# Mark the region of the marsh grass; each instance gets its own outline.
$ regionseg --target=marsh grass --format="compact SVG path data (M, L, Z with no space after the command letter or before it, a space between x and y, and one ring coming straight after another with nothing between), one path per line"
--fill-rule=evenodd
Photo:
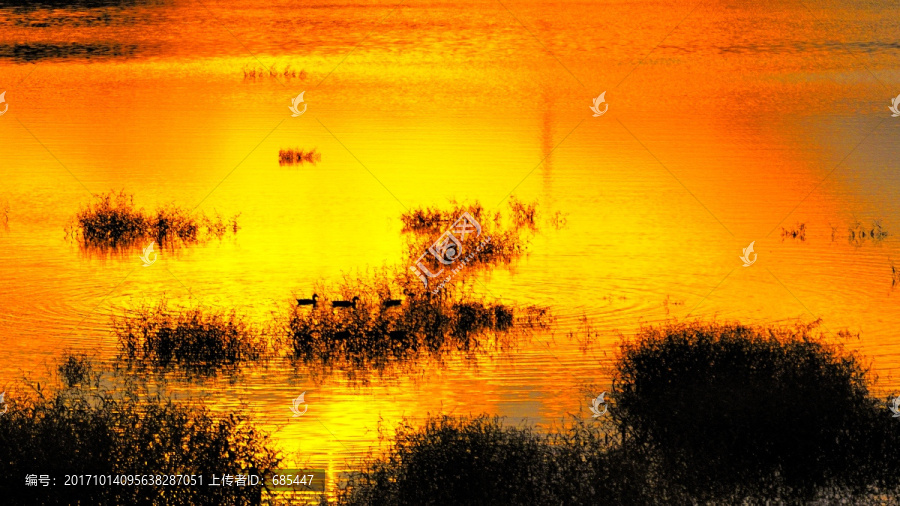
M892 419L884 401L875 398L868 393L867 369L858 356L826 342L813 331L817 323L787 328L762 328L733 324L675 324L645 329L633 342L623 343L613 382L614 409L609 410L616 424L629 440L641 444L642 457L658 466L667 480L701 501L750 493L767 480L785 496L809 499L821 488L835 487L860 493L869 488L896 488L900 474L900 457L892 450L900 441L900 426Z
M874 220L870 226L864 226L861 222L857 221L853 222L848 228L848 242L855 247L860 247L868 241L871 241L876 244L880 243L890 235L885 228L881 225L880 220Z
M449 229L464 212L468 212L481 226L481 234L476 237L472 235L464 241L462 254L471 253L480 244L481 249L470 259L465 262L466 267L484 268L500 264L509 264L521 256L527 254L531 236L537 230L536 221L536 203L525 204L512 197L509 202L510 212L506 217L499 212L495 212L492 217L478 202L466 205L451 200L448 210L435 207L416 208L401 215L403 226L402 232L406 234L406 260L412 264L424 254L426 261L431 263L435 273L442 268L428 251L445 231ZM435 284L439 283L439 278L434 278ZM489 237L490 241L484 242Z
M238 214L227 220L217 213L213 218L202 214L194 216L189 210L172 204L161 206L151 213L146 212L135 205L133 195L120 191L95 196L95 201L81 208L76 214L73 224L69 226L68 233L79 241L84 247L108 248L126 247L143 240L155 240L160 246L199 242L212 238L222 238L229 230L235 234L240 227L237 222Z
M890 264L891 270L892 288L899 284L900 284L900 269L897 268L891 260L891 266Z
M285 149L279 150L279 165L289 165L307 163L312 163L314 164L321 161L321 153L317 152L314 147L311 151L304 151L301 149Z
M177 366L193 372L214 371L223 368L233 367L245 362L260 360L270 356L270 346L262 332L249 322L248 318L233 310L229 311L210 307L170 308L164 298L155 305L144 305L133 313L113 318L113 326L123 358L131 365L163 367Z
M296 79L304 80L308 77L308 73L303 70L297 71L296 69L292 69L290 63L281 70L274 65L268 68L253 66L243 66L242 71L244 80L271 79L276 79L280 78L291 79L298 78Z
M8 199L0 199L0 224L4 229L8 229L9 219L9 213L11 209Z
M792 239L798 239L802 242L805 242L806 238L806 223L798 223L797 225L789 229L782 227L781 232L782 241L789 238Z
M320 296L317 307L293 306L284 318L280 319L274 332L284 336L294 358L310 362L349 362L359 367L379 368L401 359L413 359L423 354L437 356L452 351L471 353L478 350L511 348L520 334L548 323L553 318L546 309L531 307L522 308L481 299L460 288L448 289L434 296L405 274L385 269L371 274L346 277L336 286L317 285L314 289ZM333 308L330 300L349 300L358 295L359 300L354 308ZM402 299L400 306L387 307L384 301Z
M517 505L598 504L651 504L659 488L650 486L646 468L627 458L627 454L617 447L600 425L581 422L543 432L532 427L505 425L500 418L483 415L472 417L428 417L420 428L405 420L399 425L386 451L378 456L370 454L356 472L351 473L345 486L337 494L336 505L392 504L397 505L442 504Z
M428 417L423 425L402 422L384 450L367 456L338 493L336 504L504 504L517 505L598 504L899 504L900 458L895 450L900 440L900 428L883 401L869 395L866 370L858 357L824 341L815 331L816 324L771 328L726 324L671 324L642 329L634 341L622 343L615 368L609 415L597 420L574 419L569 423L544 429L508 426L495 417Z
M207 486L211 476L261 474L278 467L281 459L267 435L259 431L241 414L216 415L197 401L173 401L163 389L149 387L111 372L101 371L83 356L65 356L59 366L60 372L77 373L77 377L53 378L45 382L28 381L7 395L8 410L0 419L0 475L9 478L0 481L3 504L169 504L173 505L218 504L235 505L260 504L266 493L261 486L229 487ZM63 486L65 476L76 474L114 476L129 475L204 475L204 486L153 486L147 485ZM56 478L56 485L44 488L25 487L25 477L29 474L46 474Z

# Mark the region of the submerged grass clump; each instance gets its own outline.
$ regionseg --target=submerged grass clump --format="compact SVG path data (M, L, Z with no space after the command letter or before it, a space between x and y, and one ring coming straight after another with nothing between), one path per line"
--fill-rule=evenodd
M900 440L900 428L883 401L868 395L865 370L858 358L822 341L811 333L814 325L785 328L761 328L730 324L672 324L643 330L635 341L623 344L617 360L608 416L541 431L532 428L507 426L490 417L431 417L420 428L404 421L384 453L367 457L338 493L337 504L746 504L822 502L895 504L900 498L900 459L895 450Z
M84 373L74 384L68 377L61 384L29 382L6 395L7 412L0 417L0 475L17 479L4 479L0 485L4 504L220 504L233 505L260 504L265 493L261 484L241 486L208 486L212 475L260 475L277 467L281 460L266 434L259 432L242 414L216 415L199 402L175 401L163 391L153 391L132 381L98 370L83 357L66 356L59 369ZM171 477L175 475L203 476L204 484L141 485L141 476ZM63 486L67 475L98 475L106 484ZM25 486L25 476L45 474L56 479L55 485L37 488ZM137 484L126 481L137 476Z
M237 214L227 221L217 214L214 219L202 214L195 216L188 210L171 204L160 207L154 212L148 213L135 205L133 196L120 191L99 195L94 202L80 209L75 216L75 222L68 232L86 247L110 247L127 246L141 240L154 240L161 245L198 242L211 237L222 238L230 228L233 234L238 231Z
M319 161L321 161L321 154L314 148L309 151L304 151L301 149L295 149L279 150L279 165L287 165L300 164L305 162L314 164Z
M190 369L214 369L238 365L244 362L257 360L266 356L268 345L263 335L234 310L226 311L205 307L170 309L164 299L155 306L144 306L131 315L113 318L113 325L121 351L128 362L140 365L151 365L163 367L175 365Z

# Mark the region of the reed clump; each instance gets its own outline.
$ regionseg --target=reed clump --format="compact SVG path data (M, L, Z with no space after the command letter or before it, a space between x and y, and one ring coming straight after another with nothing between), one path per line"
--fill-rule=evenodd
M123 191L112 192L95 196L95 201L79 209L68 232L86 247L112 247L127 246L142 240L154 240L161 245L179 243L193 243L202 241L212 237L221 238L230 230L234 233L240 228L237 223L238 214L227 220L217 213L213 218L202 214L194 215L186 209L173 204L165 205L149 213L134 205L134 196Z
M788 229L782 227L781 233L782 241L789 238L792 239L798 239L802 242L805 242L806 236L806 223L798 223L797 225Z
M268 342L260 331L234 310L228 311L207 307L179 308L171 309L165 299L154 305L145 305L133 313L113 318L113 326L122 355L131 364L165 367L175 365L192 370L214 370L264 358L269 354Z
M848 228L848 242L855 247L861 247L867 241L871 241L876 244L880 243L890 235L887 231L881 224L879 220L874 220L870 226L864 226L861 222L857 221L853 222Z
M270 67L244 66L242 70L244 80L253 80L269 78L274 79L283 78L288 79L297 78L304 81L309 75L305 70L300 70L292 69L290 64L280 70L275 66Z
M519 308L501 303L484 301L460 290L448 289L435 296L406 276L385 271L370 277L347 278L336 288L317 287L315 291L321 295L316 306L295 306L278 324L278 334L285 336L294 357L309 361L324 362L339 359L375 368L390 361L415 357L423 353L438 355L453 350L469 352L484 348L489 344L508 345L506 338L517 332L547 324L553 318L545 308ZM348 300L358 297L354 307L333 308L330 300ZM398 305L389 305L393 299Z
M900 442L900 429L882 401L868 394L867 369L856 355L826 343L812 331L816 324L786 328L760 328L735 324L674 324L644 330L635 341L623 344L613 383L614 409L610 411L620 431L643 446L642 457L655 463L670 481L702 502L756 491L760 483L770 482L783 493L808 500L818 490L830 486L860 492L872 487L897 487L900 468L900 457L889 449Z
M125 378L98 369L78 356L71 362L66 357L64 363L82 363L88 373L75 384L53 380L43 383L30 381L5 397L8 410L0 418L0 475L17 478L3 480L0 486L4 504L222 504L233 505L260 504L267 493L260 484L241 486L208 486L212 476L262 475L278 466L281 460L268 435L259 431L241 414L216 415L197 401L175 401L164 391L154 391ZM165 485L158 483L141 485L141 476L188 478L203 476L204 483ZM68 475L102 475L106 484L70 486L63 485ZM25 477L32 474L49 476L57 480L48 487L25 486ZM137 476L137 484L126 481Z
M301 149L285 149L279 150L279 165L289 165L307 163L312 163L314 164L321 161L321 154L314 148L308 152Z
M900 500L900 458L894 449L900 441L900 427L883 401L868 393L867 373L858 356L826 343L814 330L816 324L774 328L752 327L736 324L675 324L644 328L634 341L623 343L616 361L608 414L597 420L579 421L545 430L508 426L491 417L430 417L420 427L403 421L383 453L368 456L338 493L337 504L722 504L808 503L893 504Z

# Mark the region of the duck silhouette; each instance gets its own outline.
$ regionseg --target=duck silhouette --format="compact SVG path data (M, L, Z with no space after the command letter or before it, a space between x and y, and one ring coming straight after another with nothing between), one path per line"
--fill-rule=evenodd
M359 296L354 296L351 301L342 300L338 300L332 301L332 307L350 307L355 308L357 303L359 300Z
M314 293L311 299L296 299L297 301L297 305L300 306L308 305L317 306L317 303L318 295Z

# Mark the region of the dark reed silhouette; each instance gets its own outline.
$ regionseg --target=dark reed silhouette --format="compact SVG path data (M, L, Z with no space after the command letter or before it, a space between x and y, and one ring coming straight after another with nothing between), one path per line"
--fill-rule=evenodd
M78 211L73 224L68 228L68 233L86 247L111 248L128 246L140 241L154 240L161 245L201 242L213 237L222 238L229 230L235 234L240 228L237 223L238 214L226 222L218 213L214 219L200 213L195 216L188 210L171 204L157 208L154 213L148 213L134 205L134 196L120 191L96 196L96 200Z
M7 412L0 416L0 483L0 494L3 504L67 505L72 504L221 504L232 505L261 504L267 494L261 485L231 486L208 486L212 475L262 475L278 466L281 459L267 435L254 428L242 414L216 415L197 401L175 401L163 390L146 386L114 372L99 371L83 356L65 356L59 367L60 378L39 382L27 380L22 386L9 390L6 396ZM141 485L141 475L171 476L176 475L203 475L204 485ZM66 475L101 475L108 481L106 485L64 486ZM56 479L55 485L47 487L25 487L25 476L46 474ZM136 475L138 484L128 484ZM127 483L114 485L113 479Z
M616 365L608 415L598 420L578 420L542 431L506 425L486 415L471 417L430 417L420 426L404 420L385 451L369 455L349 477L348 486L338 493L337 504L487 504L521 505L592 504L728 504L804 503L895 504L900 500L900 460L895 449L900 440L900 426L883 401L870 396L859 358L825 342L813 332L813 325L784 328L759 328L733 324L673 324L641 330L636 340L623 343Z
M164 298L154 306L143 306L134 313L113 318L113 326L124 358L131 364L139 366L150 365L164 367L175 365L200 372L207 370L212 373L217 369L269 357L271 351L262 333L234 310L228 311L205 307L183 308L170 308Z
M321 155L315 148L309 151L305 151L301 149L285 149L279 150L279 165L289 165L307 163L312 163L314 164L321 161Z

